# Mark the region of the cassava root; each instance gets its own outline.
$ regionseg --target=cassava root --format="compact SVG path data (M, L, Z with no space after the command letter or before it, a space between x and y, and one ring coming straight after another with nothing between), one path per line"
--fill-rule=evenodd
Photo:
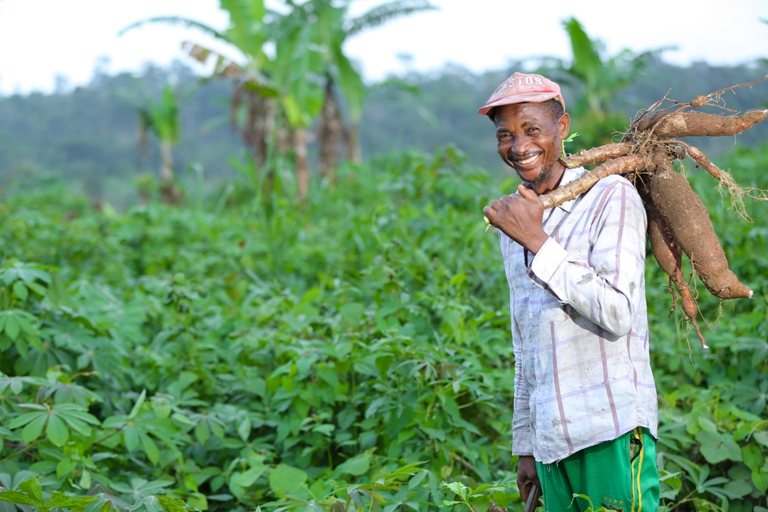
M682 258L682 250L676 242L665 221L650 201L645 201L648 220L648 234L652 252L660 267L669 277L669 288L673 298L673 306L670 311L670 315L674 312L677 301L672 284L677 288L684 313L691 321L701 342L703 348L707 348L706 341L697 323L698 307L681 270Z
M720 115L697 112L679 112L662 117L655 126L654 136L662 139L677 138L695 136L726 136L738 134L765 120L768 110L753 110L740 115L720 116Z
M698 97L687 103L679 103L665 97L637 116L625 133L621 142L581 151L558 161L567 168L599 164L593 171L585 172L577 179L540 197L546 208L554 207L585 193L601 179L614 174L625 176L639 189L648 214L648 233L652 251L659 265L668 275L675 308L678 300L674 288L678 291L683 312L693 325L704 348L706 343L697 321L700 310L682 271L682 253L690 259L694 271L713 295L721 299L752 297L752 290L740 282L730 269L724 252L715 233L706 208L683 176L674 170L673 161L688 156L730 191L733 206L743 218L747 219L742 197L768 201L767 191L741 188L727 171L721 170L699 149L678 139L691 136L726 136L739 134L768 118L768 110L753 110L743 114L721 115L690 111L705 106L725 108L720 104L721 93L767 80L768 76L754 82L729 87ZM660 109L665 102L672 102L672 106Z
M610 144L587 150L583 150L574 155L559 159L560 163L567 168L576 168L586 165L590 165L627 155L632 150L634 145L627 142Z
M651 201L669 228L674 238L691 261L695 270L707 288L713 295L724 299L752 297L752 290L740 283L734 273L729 270L725 254L716 236L706 208L684 177L675 171L665 149L657 149L653 158L656 169L649 182L649 190Z
M647 156L637 154L618 157L610 160L602 164L590 172L585 172L578 178L572 182L562 187L559 187L552 191L539 197L547 208L549 208L563 203L576 197L589 190L601 179L608 176L616 174L623 174L644 169L647 164Z

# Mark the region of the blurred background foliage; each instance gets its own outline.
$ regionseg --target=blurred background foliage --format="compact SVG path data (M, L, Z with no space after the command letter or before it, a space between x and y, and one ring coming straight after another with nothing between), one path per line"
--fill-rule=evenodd
M563 20L575 54L570 62L531 58L479 76L453 66L434 73L409 72L378 84L364 84L343 52L343 42L361 29L431 7L426 2L394 1L351 20L341 6L318 0L286 3L284 12L267 11L260 2L221 1L231 15L231 27L219 36L240 47L243 59L235 63L190 42L191 59L216 59L213 75L202 79L181 62L167 69L147 66L139 76L96 74L90 85L52 93L0 97L0 171L4 181L0 214L0 505L5 511L59 508L75 510L375 510L488 509L490 503L522 511L515 479L516 457L510 457L513 378L508 295L495 236L486 234L480 211L493 198L513 190L517 180L499 166L491 124L476 112L496 86L514 71L542 69L563 80L574 130L583 134L569 151L614 138L635 112L667 94L680 101L768 74L766 61L730 67L667 65L662 53L605 55L598 38L586 34L575 19ZM663 276L651 256L646 267L652 361L659 390L661 418L658 462L662 476L662 510L768 511L768 341L768 205L748 203L749 223L730 211L709 177L687 164L686 173L708 208L733 270L755 291L755 299L720 303L698 288L710 351L702 350L679 312L670 313L672 302ZM766 127L760 125L736 138L694 141L744 186L768 188ZM727 107L741 111L766 106L767 85L726 95ZM172 133L146 122L152 108L163 110ZM154 134L143 156L138 144L141 127ZM253 41L283 45L272 55ZM178 190L178 200L169 196L169 179ZM167 17L150 22L191 23Z

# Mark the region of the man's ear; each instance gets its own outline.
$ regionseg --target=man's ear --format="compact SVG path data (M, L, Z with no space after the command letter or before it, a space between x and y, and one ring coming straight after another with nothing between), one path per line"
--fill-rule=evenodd
M558 121L558 134L560 139L563 140L568 136L570 125L570 117L568 113L564 113Z

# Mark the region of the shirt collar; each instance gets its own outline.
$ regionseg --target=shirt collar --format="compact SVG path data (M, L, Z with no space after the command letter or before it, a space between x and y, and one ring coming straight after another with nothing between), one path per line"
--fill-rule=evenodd
M568 184L576 179L582 175L586 171L583 166L578 168L570 169L566 168L564 172L558 188ZM566 212L570 212L575 202L578 198L567 201L557 207Z

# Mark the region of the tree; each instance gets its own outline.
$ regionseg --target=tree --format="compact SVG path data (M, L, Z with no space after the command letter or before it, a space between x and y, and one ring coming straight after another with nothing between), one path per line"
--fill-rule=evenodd
M275 110L271 103L275 94L265 94L263 88L269 83L262 70L270 61L263 47L270 38L269 31L273 17L267 10L262 0L220 0L220 6L230 15L230 23L227 29L223 32L197 20L175 16L154 17L131 24L120 31L120 35L143 25L157 23L183 26L196 29L231 46L241 57L234 61L217 52L195 43L185 42L182 46L192 58L204 64L211 60L215 60L212 76L224 77L237 81L233 95L231 114L233 125L239 124L244 143L251 149L258 164L263 165L266 158L268 122L271 118L270 114ZM241 121L239 113L242 109L245 113Z
M425 0L394 0L375 7L360 16L350 18L348 10L352 1L347 0L336 8L330 0L311 0L304 5L311 5L317 14L320 38L318 42L323 50L323 61L325 80L324 100L319 123L320 158L320 173L333 181L333 172L338 162L339 148L343 137L347 150L346 158L359 164L361 158L358 137L365 87L360 76L343 51L343 46L348 39L366 30L377 27L400 17L436 8ZM336 95L338 89L347 105L348 122L342 121L342 113Z
M337 164L339 132L347 133L353 159L359 160L356 138L357 128L362 111L363 81L343 51L343 44L348 36L406 14L433 8L426 0L396 0L379 6L356 18L348 19L349 0L337 6L331 0L285 1L290 10L283 14L266 9L263 0L220 0L220 6L230 14L230 26L222 33L198 21L177 17L158 17L135 23L124 29L121 33L146 23L169 23L195 27L216 38L225 41L240 53L242 59L234 61L198 44L186 43L185 48L192 57L204 63L215 58L214 74L237 79L239 83L233 97L232 119L243 117L242 134L260 167L265 166L269 144L284 120L293 135L291 144L296 166L298 199L302 200L308 194L309 182L306 131L320 114L324 113L320 122L321 172L329 176ZM341 129L341 109L335 95L337 90L341 92L350 118L350 129ZM274 56L269 56L265 50L266 43L274 44Z
M121 96L131 104L138 113L140 145L143 151L146 151L148 133L152 133L158 140L160 145L161 164L160 169L160 189L163 202L177 205L183 202L182 194L176 182L173 167L173 147L178 144L180 135L179 109L177 94L169 83L163 88L159 102L147 98L143 99L124 91Z

